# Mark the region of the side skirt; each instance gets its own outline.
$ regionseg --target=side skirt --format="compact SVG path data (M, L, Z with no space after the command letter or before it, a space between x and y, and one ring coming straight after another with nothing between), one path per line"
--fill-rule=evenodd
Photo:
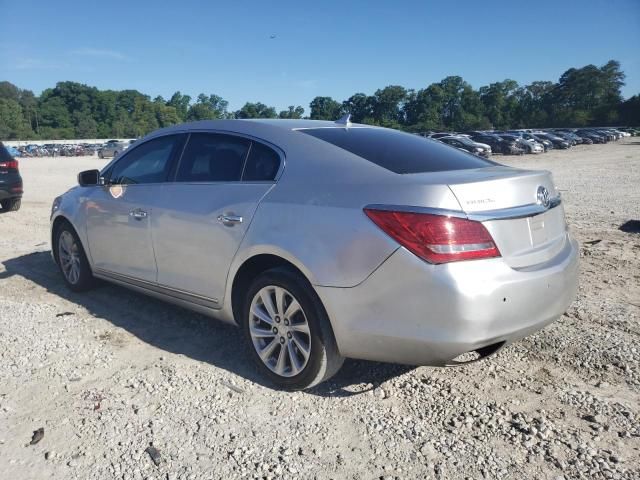
M161 286L153 283L135 279L125 275L118 274L100 269L94 269L93 274L95 277L161 300L219 320L224 321L219 315L220 308L216 299L198 296L190 293Z

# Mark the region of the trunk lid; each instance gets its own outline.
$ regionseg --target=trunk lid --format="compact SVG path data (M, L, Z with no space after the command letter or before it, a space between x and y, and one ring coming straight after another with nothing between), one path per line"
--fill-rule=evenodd
M458 200L464 212L472 218L480 219L492 236L503 258L512 268L525 268L543 263L551 259L561 251L565 244L567 230L562 204L546 209L538 203L538 192L540 188L546 189L549 199L558 198L558 193L553 182L550 172L512 169L508 167L497 166L481 169L452 172L447 184Z

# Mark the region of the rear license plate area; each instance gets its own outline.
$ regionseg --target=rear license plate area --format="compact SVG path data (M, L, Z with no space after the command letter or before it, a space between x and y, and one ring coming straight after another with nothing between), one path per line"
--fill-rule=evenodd
M547 222L547 212L528 218L530 237L531 245L535 247L536 246L546 243L548 240L546 224Z

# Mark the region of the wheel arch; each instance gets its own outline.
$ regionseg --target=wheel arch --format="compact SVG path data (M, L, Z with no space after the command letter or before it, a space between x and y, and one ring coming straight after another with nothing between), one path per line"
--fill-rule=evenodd
M60 226L64 224L68 224L74 231L79 240L86 255L88 256L86 245L84 245L83 238L79 234L78 230L70 219L66 215L60 214L56 216L51 225L51 241L52 255L56 263L58 263L57 250L55 247L55 237L56 233Z
M278 255L270 253L261 253L252 256L243 261L243 262L236 271L231 282L230 301L230 312L234 322L239 325L238 319L242 308L243 294L248 288L251 283L257 276L266 271L276 268L285 268L296 273L306 280L310 288L314 291L310 278L299 268L292 262Z

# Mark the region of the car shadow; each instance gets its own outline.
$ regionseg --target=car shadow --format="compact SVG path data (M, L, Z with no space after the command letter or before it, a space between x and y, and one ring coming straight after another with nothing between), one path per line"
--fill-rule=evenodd
M49 251L40 251L2 261L6 271L0 273L0 280L20 276L41 286L51 293L84 308L91 314L127 331L142 341L161 350L211 364L268 388L275 388L258 371L250 357L248 347L240 331L233 326L115 285L104 283L89 292L77 293L70 291L63 282ZM362 394L373 390L386 381L409 371L411 367L347 359L339 373L328 381L306 392L321 397L343 397ZM60 311L57 315L68 314Z
M622 224L619 228L619 230L626 233L640 233L640 220L630 220Z

